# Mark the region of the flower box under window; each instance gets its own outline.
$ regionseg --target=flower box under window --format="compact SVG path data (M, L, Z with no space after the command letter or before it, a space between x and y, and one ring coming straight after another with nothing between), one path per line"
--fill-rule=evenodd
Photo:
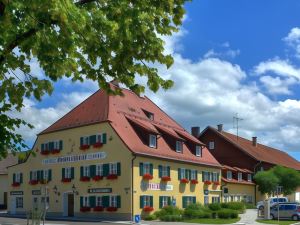
M194 179L192 179L191 182L191 184L198 184L198 180Z
M209 185L213 182L209 181L204 181L205 186L206 185Z
M154 210L154 208L150 206L144 206L143 211L146 212L150 212Z
M92 178L94 181L98 181L103 179L103 176L97 175Z
M108 207L106 210L110 212L112 212L117 211L117 207Z
M20 185L20 183L18 182L13 182L12 185L12 187L19 187Z
M85 182L86 182L90 181L90 177L86 176L84 176L80 178L80 181Z
M93 144L93 147L96 148L101 148L103 145L103 143L99 142L95 142L97 143Z
M119 178L118 177L118 175L116 174L109 174L107 177L107 179L112 180Z
M183 184L189 183L189 180L185 178L182 178L180 181L180 183L185 183Z
M41 155L49 155L50 153L50 151L48 150L43 150L42 152L41 150Z
M58 149L53 149L52 151L51 149L51 154L56 154L60 153L60 150Z
M63 183L67 183L71 182L72 179L70 178L63 178L62 181Z
M80 150L86 150L90 148L90 145L86 144L80 146Z
M30 183L28 184L33 185L37 185L38 184L38 180L32 180L28 182Z
M47 184L48 182L49 181L45 179L41 179L43 180L40 180L40 184Z
M165 182L171 181L171 178L168 176L163 176L162 175L161 180Z
M212 183L217 186L221 184L220 183L219 181L216 181Z
M97 206L93 208L93 211L97 212L104 211L104 207L102 206Z
M80 210L82 212L87 212L91 211L91 208L89 207L81 207Z
M146 180L152 180L153 178L153 176L151 174L147 173L143 175L143 179Z

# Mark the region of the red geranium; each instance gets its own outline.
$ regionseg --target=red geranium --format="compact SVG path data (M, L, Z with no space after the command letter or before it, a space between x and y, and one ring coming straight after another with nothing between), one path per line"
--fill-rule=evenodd
M207 180L205 181L204 182L205 185L209 185L213 182Z
M12 185L12 187L19 187L20 185L20 183L18 182L13 182Z
M103 176L97 175L92 178L94 181L98 181L103 179Z
M189 183L189 180L185 178L183 178L179 181L182 183Z
M38 184L38 180L33 180L29 181L29 184L34 185Z
M80 210L82 212L88 212L92 209L89 207L88 207L84 206L86 207L81 207Z
M171 181L171 178L168 176L165 176L161 177L161 180L167 182L167 181Z
M86 182L90 181L90 177L86 176L84 176L80 178L80 181L85 182Z
M97 212L105 210L104 209L104 207L102 206L97 206L93 208L93 211Z
M104 145L102 144L104 143L98 142L94 144L93 147L96 148L100 148Z
M71 182L71 178L64 178L63 177L62 182L66 183Z
M116 174L109 174L107 177L107 179L111 180L119 178L118 177L118 175Z
M106 210L110 212L112 212L117 211L117 207L108 207Z
M41 150L41 155L49 155L50 153L50 151L48 150L43 150L42 152Z
M153 178L153 176L151 174L147 173L143 175L143 179L148 180L154 179Z
M150 212L154 210L154 208L150 206L144 206L143 211L146 212Z
M80 148L81 150L85 150L89 149L90 146L87 144L83 144L85 145L81 145Z
M198 180L194 179L192 181L191 179L191 184L198 184Z

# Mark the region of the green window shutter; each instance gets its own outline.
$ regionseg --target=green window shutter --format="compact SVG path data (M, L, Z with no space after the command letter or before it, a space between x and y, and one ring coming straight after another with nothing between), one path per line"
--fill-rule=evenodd
M45 149L45 145L43 144L41 144L41 151L44 151Z
M13 174L13 183L15 183L16 178L16 174L14 172Z
M160 165L158 166L159 174L159 178L163 177L162 176L162 166Z
M153 164L151 162L150 167L150 174L153 175Z
M74 179L74 167L71 167L71 179Z
M80 137L80 146L84 145L83 144L83 137Z
M32 171L30 171L30 180L32 180Z
M167 166L167 171L168 177L172 177L170 175L170 166Z
M117 208L121 208L121 196L117 196Z
M204 182L204 176L205 172L203 170L202 172L202 182Z
M139 168L140 176L143 176L144 174L144 167L142 162L139 163Z
M190 178L191 170L187 169L186 168L185 173L186 179L190 180Z
M198 180L198 171L196 169L195 172L196 180Z
M109 164L103 164L103 176L105 176L109 175Z
M50 168L48 171L48 181L51 181L52 179L52 170Z
M218 172L217 174L217 179L219 182L219 178L220 174Z
M37 179L38 181L41 180L41 171L37 171Z
M153 196L150 196L150 207L153 207Z
M96 175L96 165L90 165L90 176L93 177Z
M90 145L92 145L96 143L96 135L91 135L93 136L89 136L89 141Z
M42 169L40 172L40 176L38 180L42 180L44 177L44 171Z
M66 178L65 177L65 168L62 168L62 179Z
M120 176L121 174L121 164L119 161L117 164L117 175Z
M109 196L103 196L102 199L103 207L109 207Z
M20 183L23 183L23 173L20 173Z
M83 198L84 197L80 196L80 207L83 207Z
M185 208L187 207L187 198L188 197L184 196L182 198L182 207Z
M107 143L107 135L108 134L104 133L102 135L102 143L105 144Z
M49 149L50 151L54 149L54 142L49 142Z
M181 168L178 168L178 180L181 180L182 176L181 178Z
M193 201L193 204L197 203L196 202L196 197L192 197Z
M168 204L169 206L172 205L171 201L171 197L170 196L166 197L168 198Z
M140 196L140 208L144 208L144 196Z
M94 196L89 196L89 199L90 207L94 208L96 205L96 197Z
M163 196L159 196L159 207L161 210L163 203Z
M84 177L83 176L83 166L81 166L80 169L80 178Z
M61 139L59 142L59 150L62 150L63 148L63 141Z

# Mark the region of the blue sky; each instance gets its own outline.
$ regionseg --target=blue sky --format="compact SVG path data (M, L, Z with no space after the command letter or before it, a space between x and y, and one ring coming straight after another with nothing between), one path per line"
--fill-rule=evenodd
M187 15L179 32L170 37L165 37L166 51L174 56L174 65L170 70L166 70L162 65L156 65L163 77L172 79L176 82L174 88L166 92L162 90L155 94L147 91L148 96L188 130L193 126L198 125L203 129L208 125L214 126L222 122L226 131L234 132L232 119L236 112L244 119L240 124L240 134L248 138L256 135L259 142L281 149L300 159L300 69L300 0L263 0L242 1L234 0L196 0L186 3ZM47 127L96 90L98 86L92 82L72 84L69 80L64 79L55 84L55 91L52 96L46 96L40 104L29 99L21 116L36 126L35 130L21 129L29 145L33 143L36 134ZM42 74L40 70L35 71Z

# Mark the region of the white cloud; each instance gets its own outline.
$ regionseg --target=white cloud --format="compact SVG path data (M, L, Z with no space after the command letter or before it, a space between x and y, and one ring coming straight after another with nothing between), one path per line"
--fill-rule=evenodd
M293 28L292 28L288 35L284 38L283 39L287 44L290 47L295 51L295 56L298 58L300 58L300 28L296 27L295 27Z
M231 59L236 58L239 54L240 56L240 50L238 49L235 50L231 49L230 44L227 42L224 43L220 45L220 50L216 51L215 49L211 49L206 53L204 54L204 58L210 58L214 57L223 58L227 58Z
M294 84L297 83L297 80L293 78L282 79L279 77L267 76L263 76L261 77L260 78L260 82L262 83L269 93L274 94L284 94L289 95L293 93L289 90L289 86Z

